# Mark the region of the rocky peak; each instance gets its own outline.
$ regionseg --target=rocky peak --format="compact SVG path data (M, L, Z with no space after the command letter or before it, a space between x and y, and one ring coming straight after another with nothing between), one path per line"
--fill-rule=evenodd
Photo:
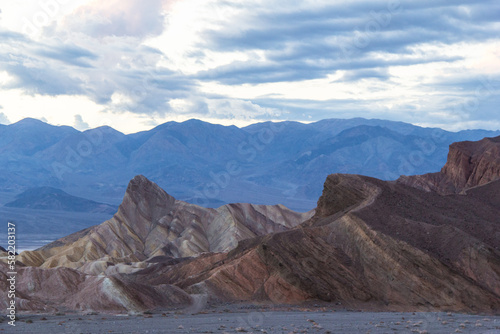
M138 262L157 257L180 258L195 256L205 252L226 252L237 246L239 241L271 233L289 230L311 217L313 212L302 213L294 212L283 206L262 206L246 204L238 204L226 205L217 209L204 208L175 199L154 183L141 175L137 175L130 181L123 200L117 213L109 220L101 224L59 240L46 247L40 252L25 252L20 258L24 264L40 266L47 268L62 266L78 268L89 273L99 273L105 271L109 263L117 264L122 263Z
M168 194L155 183L151 181L142 175L136 175L129 183L122 204L120 205L119 212L128 216L133 215L139 215L151 222L159 219L170 211L176 200L175 198Z
M428 191L435 191L442 194L460 193L468 189L488 183L495 180L500 179L500 137L487 138L474 142L468 141L453 143L450 146L447 162L440 172L416 176L402 176L397 182Z
M315 216L305 225L313 225L322 218L329 217L337 214L339 215L362 206L368 201L372 199L379 193L379 189L376 185L376 179L359 175L345 174L331 174L326 178L322 195L318 201Z
M486 138L477 142L458 142L451 145L448 156L448 161L440 172L449 178L457 189L469 188L484 184L500 178L500 136L493 138Z

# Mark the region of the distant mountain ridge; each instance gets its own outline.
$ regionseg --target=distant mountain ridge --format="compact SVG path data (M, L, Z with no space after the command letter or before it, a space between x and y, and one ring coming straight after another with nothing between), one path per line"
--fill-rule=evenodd
M14 201L5 204L6 207L17 208L25 208L47 210L78 212L107 213L111 214L115 213L118 207L107 204L101 203L71 195L59 189L50 187L39 187L37 188L32 188L18 195Z
M207 123L199 120L189 120L181 123L167 122L147 131L126 135L109 127L102 127L81 132L70 127L57 127L30 118L0 128L0 189L13 200L14 196L30 188L49 186L101 202L118 204L130 179L139 174L144 175L182 200L207 207L214 207L233 202L250 202L260 204L283 204L295 210L306 211L314 208L323 181L330 173L355 173L388 180L401 176L437 172L445 162L449 146L453 141L478 140L484 137L500 135L500 131L470 130L454 133L439 129L423 128L405 123L371 119L354 118L350 119L330 119L308 124L288 121L275 123L269 122L255 124L242 128Z

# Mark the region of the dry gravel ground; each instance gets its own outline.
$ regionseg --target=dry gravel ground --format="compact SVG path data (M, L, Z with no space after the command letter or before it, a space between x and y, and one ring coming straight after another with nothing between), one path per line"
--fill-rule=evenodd
M15 327L9 326L6 321L0 323L0 333L69 333L73 334L84 333L217 333L223 334L234 333L328 333L351 334L368 333L372 334L393 333L459 333L500 334L500 316L471 315L450 313L357 312L324 310L304 311L297 310L279 311L252 309L225 310L219 309L193 314L184 314L173 312L133 315L112 315L104 314L82 315L75 314L55 315L21 315Z

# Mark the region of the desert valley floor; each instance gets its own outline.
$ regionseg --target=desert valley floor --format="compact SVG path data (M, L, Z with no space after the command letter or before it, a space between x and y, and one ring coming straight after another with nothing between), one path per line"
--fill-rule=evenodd
M235 333L248 333L289 334L293 333L348 334L369 333L373 334L396 333L457 333L480 334L500 334L500 316L474 315L440 312L365 312L317 307L280 307L226 305L226 306L203 310L195 314L177 311L154 312L150 314L126 315L92 314L86 315L68 313L63 315L21 315L15 329L5 323L0 323L0 332L31 334L47 333L88 334L111 333L177 333L181 334L216 333L224 334Z

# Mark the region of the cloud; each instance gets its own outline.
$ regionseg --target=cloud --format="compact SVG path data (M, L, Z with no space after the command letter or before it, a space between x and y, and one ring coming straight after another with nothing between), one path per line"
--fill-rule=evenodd
M126 1L120 0L100 1L96 0L87 5L80 7L70 16L65 19L65 26L74 31L79 31L93 37L119 36L130 36L142 38L148 36L160 35L164 28L164 1L160 0L148 0L147 2L139 0L130 0Z
M81 131L86 130L90 128L89 124L84 121L81 115L78 114L74 116L74 127L79 130Z
M7 116L2 112L0 112L0 124L2 124L6 125L11 124L11 123ZM2 109L1 105L0 108L1 109Z
M370 69L365 69L353 70L346 72L343 76L340 81L348 82L349 81L358 81L356 80L371 78L381 80L386 80L390 78L390 74L386 68L381 69L377 68L368 68Z
M210 116L214 118L246 120L259 119L263 120L279 118L284 112L278 108L263 107L259 104L248 101L237 99L211 99L207 101L210 112Z
M173 99L169 101L169 105L172 111L177 114L184 115L197 115L198 117L202 115L205 116L210 114L209 107L205 99L200 98L194 96L187 99Z
M63 31L59 37L50 41L36 41L14 34L7 34L12 40L0 40L0 71L6 71L12 79L2 87L6 89L22 89L27 93L32 95L37 94L54 96L63 95L83 95L113 111L119 112L126 111L148 114L163 114L169 111L169 100L188 95L195 85L194 80L175 71L157 65L163 58L163 54L155 48L143 45L135 39L128 37L115 37L104 43L97 39L85 37L69 42L62 40ZM112 99L113 95L128 96L115 104Z
M375 72L381 73L385 71L385 78L389 78L389 76L387 68L394 66L406 66L437 62L452 62L464 59L459 56L445 56L423 55L419 57L404 54L388 59L375 59L369 55L352 59L346 59L342 57L314 61L294 60L272 61L238 61L212 69L198 73L195 77L204 80L212 80L231 85L248 83L253 84L279 82L284 82L308 80L322 78L341 70L348 71L353 71L353 73L344 75L347 78L361 78L362 73L366 73L371 78Z
M41 35L31 38L14 31L0 30L0 89L17 89L32 96L45 95L57 98L62 95L84 96L112 115L131 115L148 120L187 117L222 119L270 119L317 120L322 118L364 116L416 122L421 124L455 122L462 124L477 124L488 119L500 120L495 105L499 103L499 90L475 103L479 77L489 74L498 79L500 73L500 2L492 0L473 2L462 0L423 0L418 2L357 0L350 1L310 0L275 0L263 1L217 0L209 2L201 0L101 1L92 0L68 13L61 13L62 18L41 29ZM90 121L85 114L77 112Z
M47 66L47 63L38 59L19 53L18 54L0 55L0 69L7 71L13 79L2 87L9 89L18 88L22 88L26 93L31 94L54 95L65 94L72 95L82 93L81 81L77 78L72 76L62 68Z
M95 60L99 57L95 53L81 47L77 46L73 44L64 44L62 45L46 45L34 50L34 55L51 59L58 60L67 64L82 67L93 67L87 62L90 61Z
M5 30L0 29L0 41L5 42L9 41L14 43L23 42L27 41L26 37L22 34L16 32Z
M239 99L218 98L214 96L208 97L191 96L187 98L171 100L170 105L171 111L177 115L182 115L192 117L207 117L211 119L231 119L243 121L253 120L257 119L262 120L275 119L282 115L283 111L278 108L263 107L256 103Z
M500 4L492 1L477 3L465 3L461 1L444 2L444 1L411 3L399 2L398 6L389 5L398 1L388 2L358 1L348 4L344 1L329 3L319 7L314 6L280 9L281 1L272 1L266 6L256 6L249 15L239 15L234 25L229 24L221 29L207 30L199 48L228 52L245 50L249 52L262 51L261 59L257 60L238 61L201 73L201 78L220 81L228 84L243 83L272 82L321 78L334 71L343 69L360 68L359 64L370 60L372 68L399 66L398 62L412 58L411 63L434 61L441 61L445 59L444 55L433 55L419 54L415 51L423 44L440 44L442 48L454 43L487 41L498 36L498 18L490 13L500 13ZM451 62L460 60L459 55L445 60Z

